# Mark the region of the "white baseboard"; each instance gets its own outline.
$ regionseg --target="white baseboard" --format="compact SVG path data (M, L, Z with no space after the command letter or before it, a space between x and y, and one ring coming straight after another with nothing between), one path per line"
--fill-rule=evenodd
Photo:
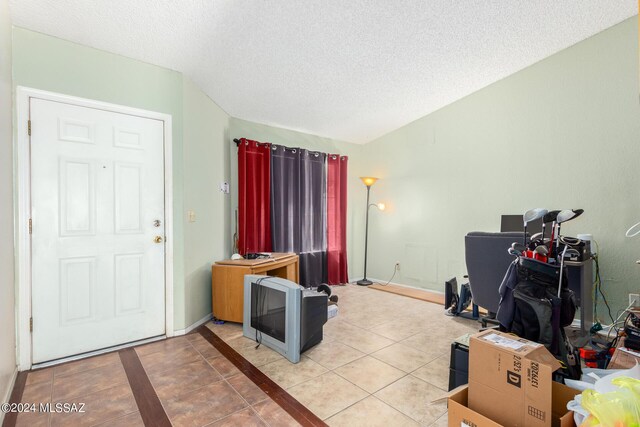
M212 319L212 313L209 313L204 317L191 325L184 329L178 330L174 330L174 336L178 336L187 334Z
M18 367L16 366L13 373L6 390L4 391L2 399L1 398L0 403L5 403L9 402L10 397L14 387L18 372ZM0 411L0 426L3 423L5 414L4 412Z

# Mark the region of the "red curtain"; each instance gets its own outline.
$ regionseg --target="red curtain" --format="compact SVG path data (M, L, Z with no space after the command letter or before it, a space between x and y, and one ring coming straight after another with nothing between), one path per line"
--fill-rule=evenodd
M238 182L239 186L238 215L239 231L238 240L238 249L240 254L259 252L271 252L271 238L270 195L270 176L271 144L263 143L242 138L238 145Z
M346 243L346 222L347 200L347 168L348 158L344 156L329 154L327 158L327 261L328 284L337 284L348 283Z

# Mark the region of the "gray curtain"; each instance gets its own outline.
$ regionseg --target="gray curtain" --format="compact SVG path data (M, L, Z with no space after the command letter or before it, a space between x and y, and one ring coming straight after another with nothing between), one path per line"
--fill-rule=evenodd
M271 196L272 250L276 252L297 252L300 257L300 284L306 287L316 286L327 281L326 252L326 154L307 150L273 145L271 160Z

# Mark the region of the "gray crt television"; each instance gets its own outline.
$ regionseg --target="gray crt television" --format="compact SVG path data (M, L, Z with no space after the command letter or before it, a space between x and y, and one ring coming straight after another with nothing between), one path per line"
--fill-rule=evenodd
M245 275L244 286L243 335L272 349L281 354L293 363L298 363L301 353L321 342L323 335L323 326L327 320L327 294L308 289L288 280L276 277L257 275Z

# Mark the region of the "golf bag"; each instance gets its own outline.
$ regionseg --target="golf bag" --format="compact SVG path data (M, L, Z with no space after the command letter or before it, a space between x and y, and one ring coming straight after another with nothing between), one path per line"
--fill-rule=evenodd
M523 338L543 344L563 363L562 377L579 379L581 372L579 354L573 347L567 338L564 328L572 323L576 309L574 293L568 288L565 276L562 281L562 286L560 290L560 267L528 258L518 257L511 265L500 288L501 299L497 317L500 322L502 330L513 333Z

